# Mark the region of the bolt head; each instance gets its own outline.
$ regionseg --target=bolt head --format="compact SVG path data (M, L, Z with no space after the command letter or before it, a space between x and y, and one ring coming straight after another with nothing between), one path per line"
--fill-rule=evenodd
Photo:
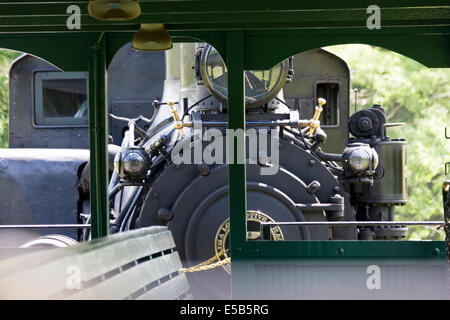
M369 118L365 117L362 117L359 121L358 125L361 130L366 131L372 129L372 122Z
M170 221L173 217L173 215L172 211L166 208L160 208L157 213L158 217L162 220L166 221Z
M317 162L317 161L312 159L308 161L308 166L311 167L315 166Z

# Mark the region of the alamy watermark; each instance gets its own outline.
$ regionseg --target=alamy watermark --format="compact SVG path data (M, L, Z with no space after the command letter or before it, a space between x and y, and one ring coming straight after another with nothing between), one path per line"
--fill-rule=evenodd
M370 5L366 10L367 15L368 14L372 14L367 18L366 23L366 25L369 30L377 29L381 29L381 11L379 6L375 5Z
M367 278L366 283L366 285L369 290L377 289L377 290L381 289L381 268L377 265L369 265L366 270L366 273L371 275Z
M66 270L66 274L68 275L66 281L66 288L70 290L80 290L81 288L81 268L77 265L69 265Z
M71 5L67 7L66 12L69 16L66 21L66 25L69 30L81 30L81 10L79 6L77 5Z
M171 160L175 165L186 164L245 164L248 160L248 164L259 164L261 175L275 175L279 169L279 142L277 130L271 130L270 135L268 129L247 129L245 134L243 129L234 130L230 129L225 129L225 137L222 130L212 128L201 132L194 132L193 136L180 141L172 150L171 155ZM246 143L245 139L248 139L248 155L246 158Z
M81 30L81 8L77 5L71 5L67 7L66 12L69 16L66 21L66 25L69 30ZM371 5L366 9L366 13L371 15L366 19L366 25L369 30L377 29L381 29L381 11L379 6L375 5Z

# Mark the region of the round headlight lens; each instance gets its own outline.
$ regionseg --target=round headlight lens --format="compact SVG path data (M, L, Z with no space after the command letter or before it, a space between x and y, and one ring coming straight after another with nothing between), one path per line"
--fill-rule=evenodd
M152 163L151 159L149 155L144 148L136 147L128 148L116 154L114 161L114 166L119 175L123 179L133 181L138 181L144 179L147 173L150 168Z
M358 175L363 173L370 175L374 173L378 165L378 155L376 151L370 145L362 143L352 143L347 146L342 155L343 164L345 169L349 170L354 173L358 174Z
M353 169L354 171L359 172L367 170L369 168L371 159L370 150L360 148L353 150L350 154L348 159L348 163L349 167Z
M146 166L146 161L145 159L140 153L136 152L128 152L123 158L123 164L124 172L131 175L134 175L142 173Z
M283 61L269 70L245 71L244 75L245 83L245 102L248 107L257 107L273 99L285 84L287 75L287 62ZM200 72L204 83L208 88L210 92L220 100L224 101L228 101L228 85L227 68L222 58L217 50L210 45L206 45L203 51L200 63Z

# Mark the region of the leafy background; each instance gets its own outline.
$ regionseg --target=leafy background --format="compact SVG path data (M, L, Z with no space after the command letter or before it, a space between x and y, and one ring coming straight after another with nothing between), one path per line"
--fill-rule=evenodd
M8 147L8 134L9 122L8 118L9 102L9 69L12 62L15 58L17 58L20 54L16 52L7 50L0 50L0 147Z
M380 104L386 108L388 122L407 122L408 126L388 129L388 135L392 138L404 138L408 141L407 152L407 177L409 201L407 205L396 208L396 220L443 220L442 185L444 178L444 163L450 160L450 141L445 139L444 132L445 125L450 129L450 69L430 69L413 60L385 49L371 46L351 44L330 47L326 48L344 59L348 64L351 71L351 86L358 89L356 109L368 108L375 104ZM443 232L432 228L409 227L409 239L443 239ZM354 96L352 92L351 97L351 107L353 112Z
M387 109L388 122L408 122L407 127L387 129L391 138L406 138L408 142L407 165L409 203L405 206L396 208L396 220L442 220L443 216L441 187L444 179L444 162L450 160L449 148L450 141L444 139L444 126L450 127L450 69L429 69L413 60L385 49L363 45L341 45L326 48L344 59L349 65L351 72L351 86L358 89L356 109L368 108L375 104L380 104ZM12 51L0 50L0 147L8 147L8 76L10 64L20 54ZM410 227L409 239L443 239L443 232L432 228ZM354 111L354 94L351 93L351 110Z

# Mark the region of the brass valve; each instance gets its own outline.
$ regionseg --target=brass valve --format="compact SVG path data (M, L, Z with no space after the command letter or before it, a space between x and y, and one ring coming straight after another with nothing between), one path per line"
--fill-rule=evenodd
M175 102L168 102L167 105L171 108L171 112L174 120L174 127L179 133L181 138L184 138L183 127L184 126L182 121L180 119L176 108L175 107Z
M319 98L318 101L318 106L315 107L315 112L312 121L310 121L309 128L310 126L309 135L310 136L312 136L315 131L316 128L320 126L320 122L319 119L321 114L323 110L323 105L326 104L326 100L322 98Z

